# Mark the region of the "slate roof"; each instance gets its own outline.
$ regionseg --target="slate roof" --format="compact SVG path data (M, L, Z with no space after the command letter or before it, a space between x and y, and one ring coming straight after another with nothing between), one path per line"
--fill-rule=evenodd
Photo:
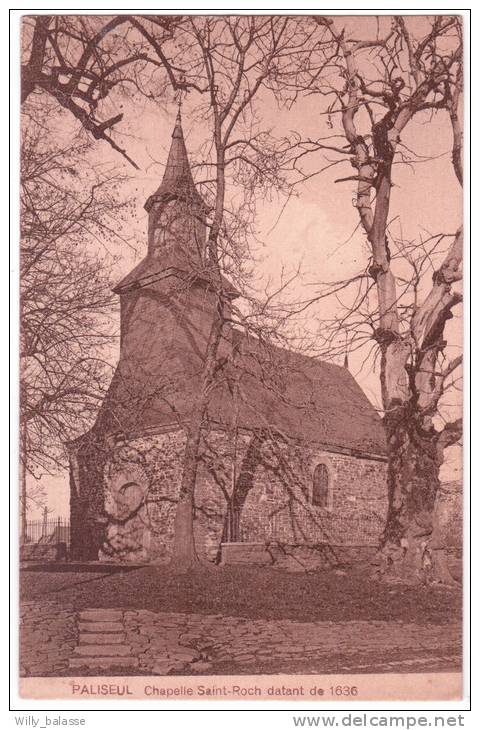
M226 371L221 385L214 390L209 400L207 422L210 426L219 425L226 428L263 429L270 433L323 445L326 449L343 450L380 456L385 454L385 438L381 419L352 375L346 368L279 348L266 348L254 340L244 338L241 353ZM166 374L163 361L152 359L157 364L147 372L128 362L120 362L97 421L97 427L106 432L141 433L155 428L176 427L189 421L201 374L190 370L184 377L180 370Z
M115 293L120 294L146 287L161 279L174 276L191 284L208 285L210 280L208 268L203 269L194 261L196 271L192 266L192 262L188 260L186 256L176 251L162 252L161 259L152 255L148 255L112 289ZM222 276L222 283L224 290L232 299L238 296L238 292L232 284L226 277Z
M288 436L329 446L380 455L385 454L385 439L383 425L380 417L348 369L334 364L277 347L265 346L251 338L243 338L242 355L238 358L239 394L238 418L239 426L247 428L260 428L265 424ZM227 420L229 403L221 392L215 396L209 410L212 418L222 421Z

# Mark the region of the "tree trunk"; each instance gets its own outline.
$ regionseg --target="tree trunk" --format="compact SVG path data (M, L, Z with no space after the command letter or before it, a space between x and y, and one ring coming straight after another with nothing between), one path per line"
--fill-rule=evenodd
M194 536L194 512L193 495L189 492L180 497L177 506L174 525L174 534L173 553L171 562L171 566L181 572L185 572L199 564L199 559L196 550Z
M448 568L442 534L436 519L436 501L440 485L439 472L442 461L438 445L439 434L430 423L421 420L408 409L413 407L407 405L394 415L385 417L388 457L388 492L389 502L386 524L381 541L379 568L380 574L388 578L411 582L440 581L450 583L455 582Z
M192 413L187 433L182 479L174 524L174 538L170 566L181 573L201 564L195 547L194 528L195 491L201 435L210 394L214 384L217 361L217 356L223 329L224 319L223 313L224 305L222 294L220 295L207 346L202 380L199 393L192 407Z
M251 438L241 464L238 476L235 480L231 496L227 506L222 539L231 542L236 542L241 540L241 526L242 512L248 495L254 484L255 473L261 461L262 455L261 449L265 439L263 433L255 433Z
M200 444L202 423L205 409L205 404L197 402L187 433L182 479L174 524L174 533L171 566L180 572L185 572L199 564L199 558L195 547L194 530L194 498L197 472L198 454Z

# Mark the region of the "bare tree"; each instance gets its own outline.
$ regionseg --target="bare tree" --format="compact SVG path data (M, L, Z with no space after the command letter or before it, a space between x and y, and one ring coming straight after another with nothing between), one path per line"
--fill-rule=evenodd
M411 243L393 235L390 217L391 199L395 192L395 169L398 164L414 164L420 158L402 142L402 134L415 118L426 124L438 113L451 123L452 134L452 161L458 184L462 185L462 135L460 102L462 93L462 31L460 18L446 16L418 19L398 16L383 20L368 38L328 17L315 16L320 35L316 53L296 79L296 86L326 102L320 113L326 115L331 129L329 136L300 143L301 151L328 151L330 165L345 161L353 166L353 174L337 179L338 183L352 182L355 186L355 206L371 253L367 267L354 278L336 282L322 290L320 297L350 293L349 305L330 323L327 338L331 350L334 331L338 353L339 332L346 332L352 348L373 341L379 352L382 401L389 463L388 489L389 511L382 541L383 570L409 576L423 574L427 563L433 563L434 576L448 579L441 547L436 540L434 509L444 449L461 438L462 418L442 423L441 406L446 387L455 383L455 374L462 357L452 356L446 341L446 326L462 297L457 284L461 281L463 238L461 226L455 233L443 232ZM433 270L430 288L426 276Z
M105 141L135 167L135 163L111 135L123 118L123 112L119 111L112 116L104 117L111 112L112 104L119 109L123 108L122 97L137 93L151 99L161 98L167 86L182 87L181 70L172 65L163 51L164 42L171 39L178 20L175 16L147 16L140 22L141 16L120 15L116 16L46 15L24 16L22 33L21 98L22 104L33 96L46 95L71 114L94 139Z
M21 163L21 237L20 282L21 307L20 386L21 409L20 418L21 437L22 511L24 525L27 508L27 474L37 479L44 473L52 474L64 467L66 459L63 443L89 425L94 418L109 378L108 349L115 340L115 332L111 319L113 301L109 286L109 271L113 258L105 247L103 257L94 252L98 240L107 248L109 242L120 241L118 226L125 206L118 199L118 187L121 179L113 170L94 166L88 156L90 145L75 140L60 149L45 132L44 124L51 113L51 122L55 111L42 104L39 126L32 121L38 111L33 112L30 104L28 121L22 129Z

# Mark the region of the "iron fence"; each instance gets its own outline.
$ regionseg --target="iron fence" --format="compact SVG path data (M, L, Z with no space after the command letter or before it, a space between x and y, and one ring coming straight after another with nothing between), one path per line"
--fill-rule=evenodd
M54 518L31 520L27 520L26 525L25 543L49 543L54 544L63 543L70 544L70 521L66 518L58 517Z

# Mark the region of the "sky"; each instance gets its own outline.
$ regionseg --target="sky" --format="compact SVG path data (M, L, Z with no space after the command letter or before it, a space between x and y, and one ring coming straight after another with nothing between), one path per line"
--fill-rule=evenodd
M353 192L352 183L335 184L334 179L352 174L352 168L346 162L308 180L286 204L285 198L259 202L256 225L258 242L254 246L257 256L255 276L258 283L267 278L279 279L283 267L292 272L300 263L304 276L294 284L294 296L303 299L315 292L318 283L343 278L366 266L366 236L360 231L354 232L358 224L358 214L352 202ZM453 172L450 156L451 135L444 114L426 124L414 121L402 137L407 146L432 159L412 166L395 168L391 210L392 230L412 240L420 233L454 232L462 218L462 194ZM138 171L123 161L103 142L98 142L96 152L102 160L115 162L129 177L120 194L135 201L135 217L119 224L121 233L134 241L134 248L126 246L115 251L118 259L113 276L119 281L145 255L147 244L147 215L143 208L144 201L159 185L169 148L177 107L174 101L157 104L139 100L124 103L122 129L126 134L120 141L139 166ZM327 118L320 113L318 98L313 96L301 99L292 109L279 109L270 94L263 93L259 99L259 113L263 126L279 137L293 131L316 138L328 133ZM55 515L68 515L68 476L45 478L49 510ZM378 374L361 368L362 356L350 356L350 369L374 405L379 405ZM208 130L190 119L189 108L197 102L191 93L184 102L182 112L187 149L195 152ZM443 471L446 480L459 474L459 448L453 450ZM324 302L306 313L311 322L331 313L335 304ZM461 322L456 318L450 325L449 338L454 344L461 345ZM322 165L319 156L307 163L313 167ZM38 510L32 509L29 518L39 517Z

